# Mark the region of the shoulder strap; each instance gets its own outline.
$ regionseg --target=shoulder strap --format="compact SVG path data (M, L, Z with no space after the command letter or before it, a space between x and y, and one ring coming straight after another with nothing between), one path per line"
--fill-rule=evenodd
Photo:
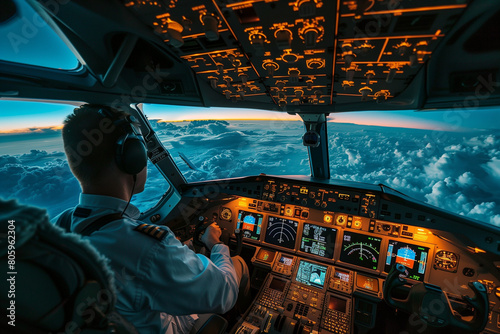
M71 229L72 215L74 211L74 208L71 208L67 209L60 215L55 224L56 225L62 228L67 232L71 232Z
M88 236L94 232L100 229L107 224L113 221L120 220L118 219L123 219L121 213L113 213L101 217L92 222L83 229L84 230L79 231L75 230L75 233L77 233L83 236Z

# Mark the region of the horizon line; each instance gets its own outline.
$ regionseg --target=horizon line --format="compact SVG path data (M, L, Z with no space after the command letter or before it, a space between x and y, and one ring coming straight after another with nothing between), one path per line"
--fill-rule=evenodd
M159 118L150 118L158 123L177 123L199 121L275 121L302 122L302 119L292 119L270 118L217 118L195 119L173 120L167 120ZM368 123L346 122L339 122L334 119L327 120L327 123L348 124L363 126L373 126L391 128L403 128L425 130L433 130L450 131L450 130L419 126L411 126L410 124L392 125L388 125ZM33 127L19 128L8 130L0 130L0 135L10 135L21 134L40 133L44 130L61 130L64 125L52 125L54 126L40 127Z

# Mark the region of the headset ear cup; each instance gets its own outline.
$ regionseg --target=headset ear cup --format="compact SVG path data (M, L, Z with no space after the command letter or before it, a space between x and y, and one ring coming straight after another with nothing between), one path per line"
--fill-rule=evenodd
M139 173L146 167L147 163L147 151L144 144L143 140L138 137L130 135L118 142L118 151L116 157L118 167L123 171L128 174L135 175Z

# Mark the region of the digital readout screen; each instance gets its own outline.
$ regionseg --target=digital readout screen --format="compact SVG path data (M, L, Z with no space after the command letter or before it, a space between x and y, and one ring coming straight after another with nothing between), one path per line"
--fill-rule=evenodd
M301 240L300 245L300 251L330 259L332 259L334 254L335 244L337 233L337 229L329 227L325 227L317 225L305 223L303 228Z
M262 214L249 212L242 210L240 210L238 214L237 228L241 230L243 234L243 237L255 240L258 240L260 236L262 227L263 216Z

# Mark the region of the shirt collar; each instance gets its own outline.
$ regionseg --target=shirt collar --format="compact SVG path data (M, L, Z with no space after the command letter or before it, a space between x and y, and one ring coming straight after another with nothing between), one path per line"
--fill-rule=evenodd
M114 197L101 195L89 194L80 193L80 206L86 207L106 209L119 212L123 211L127 205L127 202L121 199ZM138 219L140 215L140 210L135 206L130 203L123 215L133 219Z

